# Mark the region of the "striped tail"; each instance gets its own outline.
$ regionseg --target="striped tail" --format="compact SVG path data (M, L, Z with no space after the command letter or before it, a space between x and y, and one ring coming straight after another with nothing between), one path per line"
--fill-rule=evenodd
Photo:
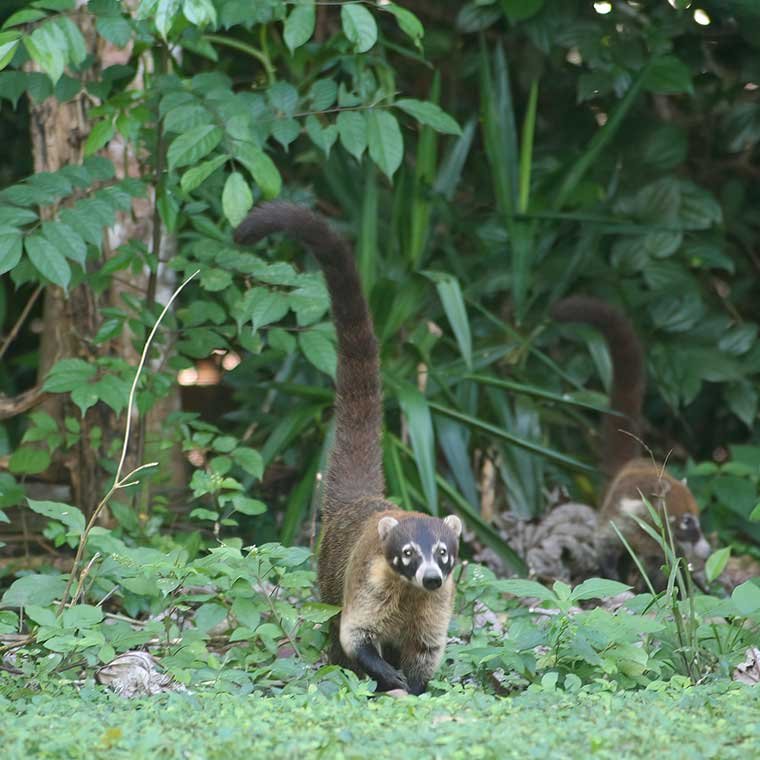
M590 297L574 296L556 303L551 310L552 319L562 322L579 322L591 325L602 333L608 345L612 360L613 378L610 405L612 409L626 416L628 421L606 414L602 429L602 447L601 468L610 478L626 463L640 454L640 444L636 437L640 435L640 420L645 384L645 370L643 349L630 321L620 310L602 301Z
M329 294L338 341L338 359L336 389L336 424L335 441L329 460L323 511L327 517L334 509L350 505L362 499L382 497L384 492L381 440L382 420L382 404L378 346L367 302L363 294L355 259L346 241L334 232L323 218L305 207L285 202L272 202L255 207L236 230L234 235L236 243L250 245L273 233L283 232L297 239L309 247L323 270Z

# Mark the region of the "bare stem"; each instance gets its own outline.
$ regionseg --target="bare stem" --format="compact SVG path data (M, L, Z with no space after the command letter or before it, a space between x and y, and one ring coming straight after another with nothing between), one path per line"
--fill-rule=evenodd
M135 474L157 463L152 463L140 465L122 477L122 472L126 458L132 421L135 393L151 344L161 322L176 298L189 282L198 274L200 270L196 270L177 288L166 303L147 338L143 350L131 387L128 401L126 423L121 457L116 472L113 484L93 512L89 519L80 539L72 569L58 607L59 616L68 602L72 584L83 555L86 544L91 530L103 509L114 493L118 490L135 484L131 480ZM81 577L76 590L80 589L83 578Z

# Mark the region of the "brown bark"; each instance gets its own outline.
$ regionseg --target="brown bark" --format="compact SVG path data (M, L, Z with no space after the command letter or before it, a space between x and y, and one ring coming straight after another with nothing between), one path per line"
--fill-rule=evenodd
M138 355L132 344L132 337L126 330L121 339L98 347L91 341L102 322L101 311L104 306L124 307L120 294L127 288L115 281L110 289L98 297L87 285L72 288L67 296L59 287L51 286L45 290L43 328L39 357L39 383L43 382L52 365L63 357L78 357L91 362L104 355L118 355L136 366ZM82 94L63 104L52 97L39 104L31 103L31 130L35 172L54 171L68 164L81 163L84 157L84 143L92 126L87 111L92 97ZM80 442L65 455L63 463L71 480L73 502L88 515L92 513L108 486L109 477L100 464L107 455L110 442L122 436L123 416L118 421L102 401L89 409L82 420ZM129 240L141 240L149 245L161 236L153 236L153 197L134 201L132 214L120 214L115 225L105 235L100 262L88 262L88 267L97 268L121 245ZM102 69L115 63L125 63L130 59L131 49L119 50L96 35L92 15L83 10L75 20L96 63L82 78L96 79ZM109 143L107 152L115 167L118 177L142 175L142 167L131 146L118 136ZM66 414L79 418L79 411L65 396L55 394L45 401L45 409L60 422ZM162 431L164 418L170 409L178 407L178 392L174 391L174 397L156 406L150 415L150 429ZM146 293L152 288L148 271L136 276L130 276L129 291ZM103 432L101 444L97 449L90 443L93 426L99 426ZM169 454L169 472L177 474L177 452ZM130 454L134 463L138 435L132 435ZM54 215L55 210L46 209L48 217ZM141 87L142 81L136 81L134 86ZM139 431L139 424L132 429Z

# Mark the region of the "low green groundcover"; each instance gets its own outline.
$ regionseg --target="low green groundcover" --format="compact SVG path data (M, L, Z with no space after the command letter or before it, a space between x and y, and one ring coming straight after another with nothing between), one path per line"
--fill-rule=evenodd
M458 689L441 696L399 699L387 697L372 699L351 695L327 696L314 689L311 693L270 697L218 693L172 694L132 701L91 688L57 695L38 694L14 700L0 698L0 743L3 758L223 758L443 758L671 758L760 758L760 689L726 683L683 689L668 687L631 692L530 690L512 698L499 698L475 691Z

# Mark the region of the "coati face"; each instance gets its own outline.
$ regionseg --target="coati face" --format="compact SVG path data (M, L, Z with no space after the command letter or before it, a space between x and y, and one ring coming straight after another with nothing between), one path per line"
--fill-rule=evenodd
M433 591L441 587L453 568L458 555L458 543L462 530L461 520L453 514L443 519L431 517L411 517L400 521L390 516L382 517L378 523L378 531L385 558L391 568L403 579L424 590Z
M683 550L687 559L696 558L704 561L711 554L711 546L704 536L697 515L687 513L671 517L671 525L674 538Z

